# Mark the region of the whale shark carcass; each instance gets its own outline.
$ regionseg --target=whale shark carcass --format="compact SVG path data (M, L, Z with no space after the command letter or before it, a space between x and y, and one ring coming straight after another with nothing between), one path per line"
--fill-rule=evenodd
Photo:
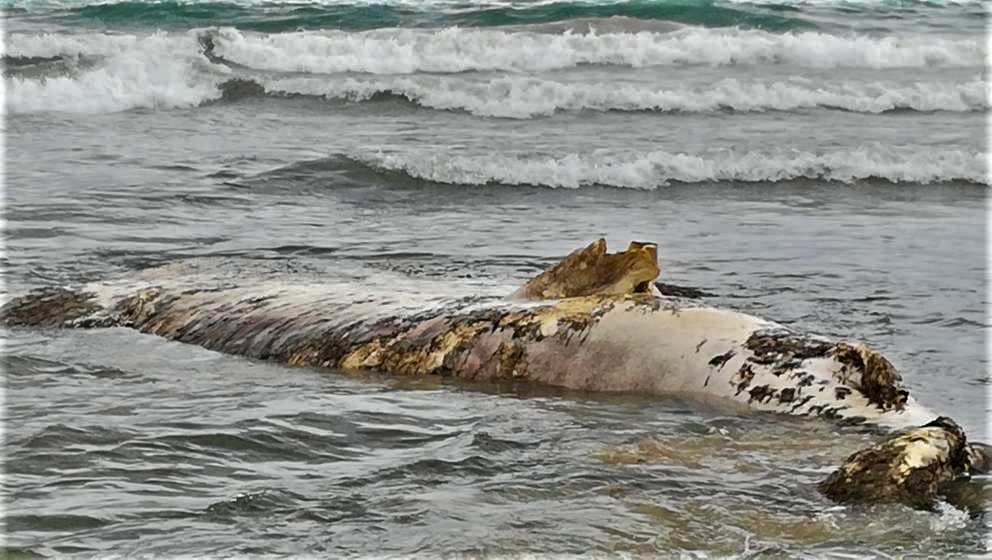
M894 431L887 439L852 455L819 486L824 495L839 502L897 502L924 508L934 506L941 484L990 469L988 446L968 442L963 430L950 419L933 414L909 395L896 368L879 353L859 343L830 341L790 331L781 325L745 314L698 305L662 296L654 283L660 273L656 244L633 242L626 250L610 255L602 238L541 273L507 298L461 298L421 305L389 306L361 298L360 291L337 292L318 286L267 285L221 288L144 287L130 290L90 289L46 289L10 300L0 311L3 324L12 327L98 327L121 326L218 351L298 365L350 370L374 370L399 375L441 375L477 380L522 379L576 390L633 392L695 399L734 408L804 416L817 416L845 424L871 424Z

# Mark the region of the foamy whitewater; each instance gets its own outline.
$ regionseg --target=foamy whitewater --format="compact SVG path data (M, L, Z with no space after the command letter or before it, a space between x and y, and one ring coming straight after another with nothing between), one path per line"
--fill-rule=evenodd
M10 0L0 3L5 121L5 286L0 302L40 286L263 286L349 300L382 314L389 310L368 293L389 293L397 306L507 294L562 255L603 235L614 250L631 240L658 241L663 282L701 289L701 304L736 310L833 339L865 342L894 362L916 400L963 425L970 439L988 442L987 193L991 184L985 126L992 108L987 61L989 2L982 0L638 0L606 1L440 0ZM816 482L878 434L817 420L736 414L640 395L575 394L512 383L480 386L443 379L371 378L244 360L117 328L85 331L21 330L5 332L4 552L49 557L373 557L618 555L699 558L976 558L989 556L990 481L981 479L949 490L935 513L890 506L838 507L816 492Z
M567 28L555 31L540 27L340 30L330 29L268 33L222 26L177 30L150 30L146 34L97 32L83 28L65 32L11 31L5 44L7 109L12 113L107 113L140 109L161 110L188 109L249 97L279 99L310 98L327 101L326 110L358 105L373 112L391 99L425 109L507 119L538 119L564 113L599 112L695 113L704 119L727 113L760 113L796 112L898 114L906 121L925 121L935 113L961 113L960 119L980 119L990 104L981 37L906 33L859 34L676 25L664 31L599 31L587 21L583 33ZM791 152L711 146L703 153L656 149L606 160L589 152L554 150L517 163L497 155L390 154L379 166L440 183L494 183L558 186L604 185L650 189L676 181L777 181L801 178L846 181L881 179L897 182L963 181L989 184L981 150L945 142L936 150L925 142L902 141L896 154L875 142ZM346 153L360 161L376 156ZM713 148L725 150L723 156L711 157Z
M797 150L779 150L772 152L743 152L727 149L699 155L658 151L643 153L611 153L601 150L586 155L570 154L558 158L502 155L478 157L424 153L393 155L356 156L356 160L382 170L402 172L419 179L441 183L470 185L503 184L577 188L586 185L599 185L649 189L675 182L776 182L797 179L817 179L850 183L863 179L877 178L893 182L929 183L955 180L989 184L985 153L914 151L875 146L852 150L842 150L818 154Z

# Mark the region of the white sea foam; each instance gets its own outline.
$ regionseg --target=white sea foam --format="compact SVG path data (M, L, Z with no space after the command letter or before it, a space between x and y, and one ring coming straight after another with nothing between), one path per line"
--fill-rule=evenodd
M848 67L891 68L937 66L983 68L984 60L982 38L966 37L835 35L817 32L771 33L762 30L722 29L687 27L669 32L563 33L551 34L493 29L448 28L437 30L387 29L360 32L322 31L263 34L224 28L216 30L216 52L232 61L257 68L277 71L390 73L435 72L460 72L472 70L511 70L536 71L592 64L635 66L703 64L712 65L787 64L820 68ZM79 33L10 33L1 49L7 56L43 56L72 55L109 56L140 48L149 41L170 42L176 53L191 54L200 48L195 37L209 31L197 30L181 33L160 32L148 35L91 32Z
M522 118L553 114L558 111L588 109L593 110L705 112L726 109L741 111L789 110L816 107L828 107L857 112L876 113L897 109L963 111L988 109L987 83L978 76L968 83L918 82L909 84L875 83L808 84L796 81L746 82L726 78L704 88L657 88L642 84L590 83L570 83L518 76L509 76L488 80L473 80L451 77L426 76L381 79L297 78L262 81L267 91L276 93L318 95L332 98L362 101L382 93L397 95L428 108L463 110L479 116Z
M928 183L960 180L989 185L984 153L955 150L939 151L928 147L896 148L881 146L864 146L856 149L816 153L796 150L750 151L721 150L698 154L671 153L662 151L636 153L598 152L557 156L543 156L496 154L480 155L455 155L432 153L387 153L355 155L351 159L378 169L403 172L415 178L443 183L472 185L501 184L575 188L590 185L651 189L676 181L689 183L726 181L771 182L805 178L849 183L866 178L880 178L895 182L913 182Z
M853 82L821 83L791 79L772 81L724 79L708 86L663 88L643 83L568 82L515 74L500 77L470 78L459 76L405 75L417 71L451 72L467 70L535 70L591 63L643 65L673 63L793 62L814 65L846 64L876 66L940 64L971 64L981 60L977 39L931 39L922 44L906 38L838 37L815 33L778 35L759 31L686 29L670 33L564 34L553 35L453 28L438 31L390 30L359 33L332 32L265 35L226 29L216 31L216 54L263 72L336 72L391 73L400 75L354 77L320 75L299 77L251 76L271 91L363 100L383 91L396 94L429 108L462 110L481 116L527 118L567 110L640 110L696 112L729 109L741 111L789 110L820 106L872 113L895 109L967 111L989 109L988 84L980 75L968 82ZM219 84L234 74L228 66L208 62L195 32L142 35L94 33L64 34L10 34L4 50L8 56L96 56L96 62L66 76L45 78L12 76L5 78L7 109L14 113L40 111L108 112L140 107L167 108L191 106L220 97Z
M135 50L149 43L168 43L177 52L196 52L197 48L196 36L192 34L172 34L161 32L147 35L124 34L93 32L84 33L12 33L6 36L2 49L2 54L7 56L42 57L63 55L74 56L80 55L99 56L107 56L120 54Z
M871 113L902 109L922 111L980 111L990 108L987 83L979 77L965 83L925 82L902 84L879 82L810 85L796 80L767 82L724 79L703 88L657 88L642 84L623 85L598 82L563 82L513 75L492 79L468 79L446 76L415 76L365 79L315 77L258 79L268 93L313 95L361 102L383 93L400 96L427 108L465 111L478 116L525 119L571 110L708 112L729 109L740 111L792 110L821 107ZM138 108L171 108L192 106L221 97L218 85L233 74L198 57L156 57L153 48L146 44L142 49L111 56L95 68L68 76L41 79L13 77L6 79L8 108L13 113L44 111L109 112Z
M483 70L541 71L587 64L616 65L639 67L662 65L717 65L784 64L822 68L847 67L890 68L935 66L982 67L985 59L980 38L945 38L905 36L840 36L814 32L775 34L759 30L688 28L667 33L541 34L485 29L448 28L434 31L395 29L360 32L327 31L272 34L249 33L227 28L218 31L216 52L232 61L259 69L327 73L354 72L389 74Z
M937 533L965 529L969 521L969 516L967 512L956 508L947 502L941 501L937 503L936 511L940 515L930 516L930 525L932 530Z
M195 36L172 36L156 34L131 45L129 41L100 43L98 50L105 58L95 67L65 76L39 78L9 77L5 79L7 109L14 114L43 111L89 112L103 113L138 108L172 108L198 105L202 102L220 97L218 85L229 71L225 67L211 64L197 51ZM26 56L45 56L53 53L33 46L17 52ZM67 47L65 42L56 48ZM95 52L88 49L84 53Z

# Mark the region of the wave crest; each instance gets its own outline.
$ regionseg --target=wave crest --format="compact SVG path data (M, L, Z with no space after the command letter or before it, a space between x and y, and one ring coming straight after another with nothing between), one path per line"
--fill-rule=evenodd
M221 96L218 86L231 72L223 66L213 64L199 52L195 35L176 36L159 33L141 39L131 36L104 36L103 40L89 41L76 37L60 37L60 41L52 40L52 46L65 52L70 60L83 54L104 57L86 65L70 64L75 69L66 75L37 78L16 76L5 77L6 103L10 113L24 113L52 111L103 113L139 108L171 108L195 106ZM7 45L9 56L46 56L37 53L46 52L43 41L33 41L26 43L11 42ZM85 47L82 52L72 52L71 47Z
M768 82L727 79L694 87L658 88L645 83L562 81L514 75L491 78L466 78L451 76L343 77L311 76L292 78L252 77L211 62L202 56L164 56L170 45L148 43L139 51L126 51L96 62L82 63L73 57L52 68L69 74L52 76L7 75L7 108L13 113L48 111L85 112L112 112L138 108L170 108L191 107L222 98L226 100L263 96L287 97L310 96L353 102L377 101L385 97L399 98L429 109L464 111L477 116L520 119L548 116L563 111L650 111L654 112L781 111L821 108L876 114L893 110L979 112L991 107L986 94L988 84L978 76L966 83L920 82L905 84L886 82L823 84L801 79Z
M818 68L853 67L878 68L903 68L932 66L981 67L985 59L980 38L927 38L925 42L910 36L839 36L813 32L774 34L758 30L686 28L668 33L639 32L633 33L544 34L451 28L431 32L397 29L352 33L338 31L285 33L270 35L247 33L228 28L217 31L216 53L232 62L263 70L321 73L357 72L378 74L441 73L502 70L521 71L544 71L586 65L616 65L634 67L695 65L727 66L734 65L784 64Z
M896 183L933 183L959 181L990 185L990 180L985 163L985 154L957 150L939 151L924 147L909 149L864 146L857 149L818 153L797 150L747 151L721 150L698 155L658 151L630 154L599 152L559 156L487 155L458 155L415 153L399 153L349 156L354 162L381 171L402 173L414 178L438 183L472 185L498 184L574 188L593 185L643 189L652 189L672 183L741 182L775 182L799 179L811 179L851 183L867 179L881 179Z
M462 110L478 116L524 119L575 110L684 112L792 110L821 107L857 112L876 113L897 110L933 111L975 111L988 109L987 83L979 78L960 84L939 82L904 85L877 82L873 83L812 84L793 81L764 83L724 79L706 87L663 89L640 84L565 82L515 76L507 76L490 80L471 80L441 77L388 79L384 80L300 78L262 81L266 92L285 95L313 95L333 99L365 101L384 95L398 96L424 107L443 110Z
M814 33L775 35L758 31L689 29L670 33L562 34L554 35L485 30L448 29L434 32L397 29L364 33L298 33L263 35L224 29L208 33L134 35L93 33L73 34L10 34L5 46L7 105L13 113L41 111L107 112L142 107L167 108L193 106L222 97L221 84L232 78L256 81L268 94L311 95L362 101L385 95L399 96L428 108L465 111L480 116L527 118L571 110L700 112L731 109L737 111L788 110L823 107L870 113L904 109L922 111L971 111L988 109L987 82L980 76L966 83L936 82L862 82L825 84L795 79L763 82L726 79L704 86L662 88L639 81L612 83L540 78L514 73L587 64L673 64L800 63L813 65L862 64L878 67L933 64L968 65L981 60L977 39L935 39L923 44L898 37L838 37ZM454 72L499 70L515 72L503 77L436 75ZM27 63L52 60L65 62L38 69ZM376 76L329 76L343 72L386 75ZM311 75L288 77L283 74L301 71ZM435 75L408 74L428 70Z
M499 70L542 71L586 65L615 65L633 67L694 65L793 65L814 68L860 67L867 68L905 68L935 66L983 68L984 46L981 37L946 38L942 37L840 35L812 32L775 34L759 30L687 28L669 32L563 33L552 34L486 29L449 28L438 30L386 29L363 32L328 31L269 34L245 32L230 28L174 34L162 32L147 35L92 33L10 33L6 38L2 54L13 57L47 57L63 55L116 55L144 49L147 42L171 42L176 53L187 55L199 51L198 34L212 33L216 54L233 63L258 69L283 72L405 74L421 71L444 73Z

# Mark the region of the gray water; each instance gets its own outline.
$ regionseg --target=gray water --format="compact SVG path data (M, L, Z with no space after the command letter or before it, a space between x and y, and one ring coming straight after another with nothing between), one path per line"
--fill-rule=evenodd
M509 292L543 267L600 235L617 248L632 239L659 242L663 281L705 289L705 303L763 316L802 331L869 343L896 364L918 401L960 423L973 440L988 441L986 169L983 121L987 115L987 75L968 46L983 39L975 5L849 15L840 7L800 5L795 30L741 30L663 19L606 18L589 21L456 29L279 31L235 30L214 19L198 25L76 22L77 12L8 12L4 279L8 296L37 287L117 280L165 270L193 271L237 283L345 278L380 288L396 282L430 291ZM840 507L819 496L814 486L846 456L878 435L813 419L727 414L656 397L574 393L523 384L494 385L354 375L250 361L119 329L87 331L16 330L4 332L6 547L48 556L407 555L620 552L678 557L980 557L988 553L990 481L980 478L951 490L966 498L925 513L896 506ZM570 26L601 40L598 62L575 64L566 46L549 47ZM362 43L343 70L321 41L335 33ZM380 67L402 58L376 55L376 32L409 49L412 67ZM195 38L213 33L220 61L207 60ZM742 33L748 37L729 62L719 41ZM63 57L22 67L18 56ZM533 59L506 50L529 40ZM947 49L912 58L923 44ZM237 48L271 47L261 58ZM471 45L493 47L474 59ZM663 49L684 45L674 59ZM773 46L793 34L794 46Z

